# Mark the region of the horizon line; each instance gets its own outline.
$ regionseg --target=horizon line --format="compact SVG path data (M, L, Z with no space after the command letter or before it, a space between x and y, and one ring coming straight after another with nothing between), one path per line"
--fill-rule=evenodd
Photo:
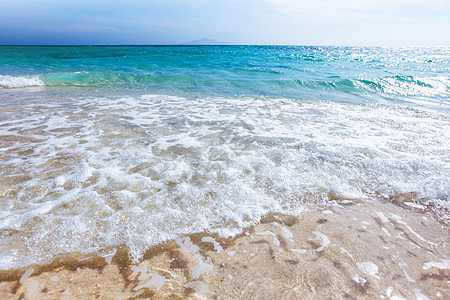
M374 46L352 45L318 45L296 44L212 44L197 44L193 45L179 44L0 44L0 47L14 46L19 47L83 47L102 47L100 46L109 47L150 47L154 46L155 47L195 47L199 46L206 47L215 47L219 46L223 47L244 46L275 46L308 47L350 47L354 48L358 47L363 48L450 48L450 46L390 46L386 45L382 46L380 45Z

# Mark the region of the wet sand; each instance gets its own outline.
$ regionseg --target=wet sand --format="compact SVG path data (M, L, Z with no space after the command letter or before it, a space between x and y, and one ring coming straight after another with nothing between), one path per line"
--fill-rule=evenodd
M131 262L126 251L120 247L110 250L111 254L105 257L80 255L75 253L58 258L46 265L35 265L16 270L0 271L0 299L85 299L89 298L112 299L161 298L180 299L408 299L450 299L450 238L448 225L437 221L432 213L420 210L406 209L387 202L360 200L341 200L332 205L317 206L300 216L270 215L264 217L258 225L246 229L243 234L234 238L225 239L206 233L192 234L151 247L139 264Z

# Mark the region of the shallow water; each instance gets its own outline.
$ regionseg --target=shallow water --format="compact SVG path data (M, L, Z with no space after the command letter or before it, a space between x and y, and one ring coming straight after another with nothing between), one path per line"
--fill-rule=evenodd
M3 270L48 261L58 254L72 252L91 253L119 245L126 245L132 258L138 260L149 246L189 233L206 231L224 236L235 235L269 213L299 214L309 207L335 199L382 199L420 209L433 210L444 223L449 219L450 170L449 51L444 49L322 48L318 47L1 47L0 63L0 226L2 238L0 244L0 265Z
M66 297L75 299L87 297L123 299L140 298L188 299L265 299L269 298L302 299L448 299L450 295L448 280L450 266L447 227L435 220L435 216L430 212L406 210L386 201L360 200L336 200L328 204L318 205L299 216L272 214L262 217L260 224L245 229L244 233L234 238L225 239L206 232L185 235L151 247L140 262L131 262L125 249L121 247L115 247L98 255L89 254L84 256L74 253L56 258L50 264L29 266L16 270L0 271L0 297L14 299L26 297L30 299L49 299Z

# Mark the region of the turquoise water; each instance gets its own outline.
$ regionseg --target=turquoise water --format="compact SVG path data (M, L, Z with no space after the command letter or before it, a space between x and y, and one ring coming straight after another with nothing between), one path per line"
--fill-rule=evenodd
M112 47L104 46L66 47L0 47L0 72L2 76L23 76L40 79L46 86L57 87L64 86L121 90L125 89L143 92L195 96L261 96L338 101L358 103L406 103L415 102L412 107L419 105L448 109L450 67L449 69L450 50L446 48L355 48L264 46L201 46L197 47L119 46ZM10 83L3 77L0 86L7 87Z
M0 266L4 269L48 261L59 254L75 251L86 253L105 253L120 245L128 247L132 259L139 259L149 246L188 232L210 231L223 236L235 235L269 213L298 214L318 203L328 203L340 198L391 201L416 210L432 210L444 223L449 221L450 164L450 50L446 48L362 48L340 47L238 46L117 46L23 47L1 46L0 51L0 226L2 237L0 244Z

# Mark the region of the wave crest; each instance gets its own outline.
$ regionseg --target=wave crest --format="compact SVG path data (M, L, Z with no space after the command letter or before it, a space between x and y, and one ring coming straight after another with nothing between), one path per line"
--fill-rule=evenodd
M46 84L41 80L40 80L38 76L16 76L4 75L0 75L0 88L20 88L34 86L43 86Z
M365 88L369 90L374 90L386 94L405 96L418 96L423 97L446 96L449 94L450 88L450 78L443 76L429 77L401 76L388 76L390 77L379 78L372 80L363 80L363 79L355 81L356 86Z

